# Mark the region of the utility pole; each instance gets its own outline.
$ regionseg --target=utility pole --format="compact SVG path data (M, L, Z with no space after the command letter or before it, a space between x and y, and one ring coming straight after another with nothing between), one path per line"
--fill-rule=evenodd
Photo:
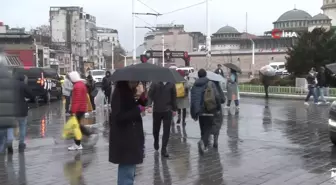
M39 63L38 50L38 46L36 42L36 39L34 38L35 53L35 57L36 65L35 63L36 67L39 67Z
M135 10L135 0L132 0L132 23L133 39L133 64L135 64L136 60L136 23L135 19L136 17L134 16L139 15L145 15L156 16L160 16L163 14L147 13L136 13Z
M111 68L112 66L112 72L114 69L114 41L111 42L112 47L112 51L111 58L112 63Z
M136 25L135 20L135 0L132 0L132 23L133 39L133 59L132 64L135 64L136 60L136 30L135 25L136 27L135 23Z
M206 59L206 68L209 69L211 60L211 44L210 27L210 17L209 13L210 15L209 6L209 0L206 0L206 25L207 29L206 46L207 50Z
M165 45L164 39L164 35L162 35L162 66L165 67L165 61L164 48L165 50L164 43Z

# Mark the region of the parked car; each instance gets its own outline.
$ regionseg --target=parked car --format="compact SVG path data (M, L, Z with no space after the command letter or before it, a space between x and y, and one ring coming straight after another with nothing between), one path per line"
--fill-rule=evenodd
M93 79L96 84L96 85L100 85L102 84L102 80L105 76L106 71L104 70L90 70L89 73L90 74L92 75Z
M34 95L36 97L39 99L43 99L45 103L49 103L52 98L54 97L58 99L62 99L62 92L61 79L56 70L51 68L43 68L33 67L29 68L25 67L16 67L11 69L12 71L12 75L15 76L19 74L22 75L26 75L28 78L28 86L31 88Z

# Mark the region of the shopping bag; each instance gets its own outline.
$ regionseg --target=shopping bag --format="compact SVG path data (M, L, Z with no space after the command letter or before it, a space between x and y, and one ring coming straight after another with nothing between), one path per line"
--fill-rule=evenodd
M70 139L75 138L77 140L81 140L82 138L82 134L80 128L79 123L76 117L75 116L71 116L68 120L66 124L64 126L62 136L65 139Z
M87 110L88 112L92 112L93 111L92 104L91 103L89 94L87 94Z

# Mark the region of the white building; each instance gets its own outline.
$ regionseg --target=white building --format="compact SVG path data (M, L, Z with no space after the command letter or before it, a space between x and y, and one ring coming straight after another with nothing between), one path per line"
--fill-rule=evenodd
M324 11L322 12L331 19L331 23L334 27L336 24L336 1L334 0L323 0L323 6L320 8Z
M84 12L82 7L50 7L50 21L51 39L54 44L56 44L68 47L71 50L72 56L73 69L79 71L84 72L84 63L93 63L97 67L100 60L101 61L103 57L99 51L100 47L97 36L96 25L96 18L89 14Z
M114 46L118 46L120 45L119 40L118 31L114 29L101 27L97 27L97 36L99 41L113 42L116 45Z

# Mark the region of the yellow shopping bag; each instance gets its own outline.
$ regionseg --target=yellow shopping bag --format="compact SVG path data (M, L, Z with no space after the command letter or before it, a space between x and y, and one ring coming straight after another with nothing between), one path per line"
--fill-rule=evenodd
M75 116L71 116L65 125L64 125L62 137L65 139L70 139L75 138L77 140L81 140L82 138L82 134L80 128L79 123L76 117Z
M90 99L89 94L87 94L87 110L88 112L92 112L93 110L92 105Z

